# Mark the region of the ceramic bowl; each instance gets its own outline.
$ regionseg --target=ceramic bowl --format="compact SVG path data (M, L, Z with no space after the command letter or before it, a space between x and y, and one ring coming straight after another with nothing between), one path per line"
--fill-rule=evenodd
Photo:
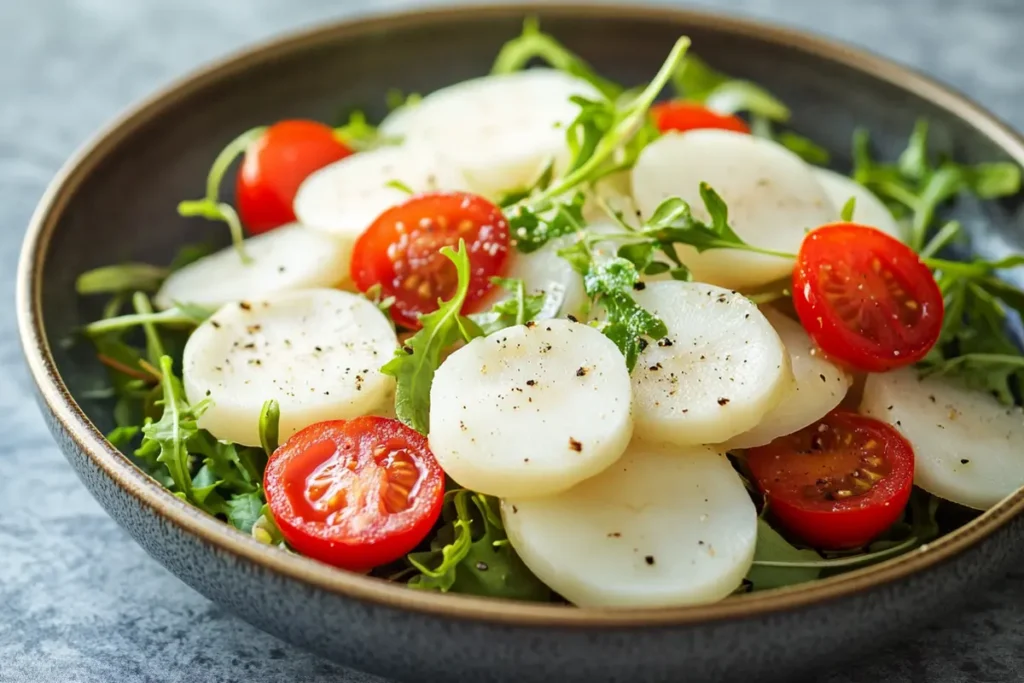
M74 276L87 269L124 259L164 263L178 246L220 233L216 225L176 217L176 201L199 194L210 161L227 141L249 127L292 116L335 121L343 110L357 105L380 117L387 88L424 92L487 72L500 44L518 33L524 15L539 14L543 25L613 79L633 85L650 78L679 34L691 35L696 52L724 71L763 83L793 107L793 127L831 149L837 169L846 166L853 127L867 125L884 155L899 152L917 116L928 116L936 139L964 161L1011 159L1024 164L1024 140L964 98L905 68L835 42L751 21L664 8L623 5L513 6L433 10L365 19L319 28L261 45L187 77L134 108L109 127L66 165L45 195L28 231L19 271L18 311L25 352L48 424L68 460L97 500L149 553L196 590L270 633L348 666L406 680L518 681L741 680L785 678L825 660L849 656L949 610L1014 562L1024 536L1024 495L1018 494L927 548L878 565L801 587L741 596L713 605L673 609L608 611L424 593L343 571L268 548L174 498L103 439L111 424L109 404L87 397L105 376L88 349L59 343L98 311L74 294ZM1024 221L1019 200L982 204L961 201L955 210L971 232L973 249L981 252L1024 251Z

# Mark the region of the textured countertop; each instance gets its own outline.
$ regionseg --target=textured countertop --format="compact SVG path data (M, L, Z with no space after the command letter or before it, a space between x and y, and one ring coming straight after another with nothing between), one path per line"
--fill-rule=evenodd
M31 399L30 381L22 361L12 309L15 264L25 226L42 191L64 159L99 126L131 102L207 60L276 32L360 11L407 6L412 2L331 0L91 0L0 0L0 651L0 683L199 681L205 682L382 683L379 679L348 671L290 647L229 615L183 584L149 557L95 504L56 449ZM1024 129L1024 1L1008 0L706 0L696 3L806 28L866 47L931 74L976 98L1018 129ZM970 609L899 644L879 643L883 649L857 666L822 672L813 679L827 683L898 682L1024 681L1024 574L1021 570L979 597Z

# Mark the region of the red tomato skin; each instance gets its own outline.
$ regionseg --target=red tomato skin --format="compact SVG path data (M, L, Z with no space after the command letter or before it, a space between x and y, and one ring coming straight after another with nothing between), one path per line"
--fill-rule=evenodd
M802 325L817 345L830 359L855 371L884 372L916 363L926 355L936 343L941 333L944 311L943 297L931 272L910 248L883 232L871 227L850 223L841 222L823 226L811 232L805 239L799 252L793 276L793 304ZM898 329L890 334L899 336L899 348L884 348L882 344L871 344L849 331L832 309L817 282L821 265L828 262L826 251L835 255L834 263L843 259L864 259L876 254L888 266L903 271L915 291L914 297L921 309L920 326L912 333ZM872 298L871 305L880 307L886 301ZM861 270L869 267L864 263Z
M341 420L316 423L296 433L272 454L264 474L264 489L275 521L288 544L303 555L340 568L361 572L398 560L414 549L430 532L440 516L444 498L445 475L430 451L426 437L396 420L379 417L360 417L349 421ZM352 438L368 440L362 445L387 443L396 438L417 454L416 463L421 471L410 506L404 510L360 519L354 530L346 527L351 518L343 516L335 524L316 518L324 516L300 500L309 484L302 471L310 465L301 461L306 455L313 464L322 463L345 448ZM359 460L354 471L365 465L367 453L359 450L359 443L355 447Z
M420 329L419 316L438 310L438 299L447 300L454 294L457 283L455 265L438 251L444 246L457 247L460 238L466 241L471 271L470 283L462 313L473 312L493 288L490 278L503 275L507 268L510 249L510 237L507 219L498 207L484 198L466 192L432 192L413 196L402 204L386 210L363 233L355 244L351 259L351 274L356 287L363 292L380 283L384 297L394 296L396 300L389 312L396 323L410 329ZM416 283L432 279L436 286L421 293Z
M352 154L352 150L338 140L330 127L314 121L302 120L286 120L274 124L245 151L236 179L236 202L242 223L250 234L259 234L296 220L293 207L294 197L303 180L315 171Z
M748 134L750 130L746 123L737 116L717 113L695 103L677 100L655 104L650 111L659 130L663 133L670 131L682 132L699 129L719 129Z
M776 482L774 477L768 474L773 448L790 437L783 437L766 446L748 450L748 466L767 502L769 514L789 533L812 547L823 550L849 550L865 546L897 522L909 501L913 486L914 470L914 453L909 443L889 425L855 413L838 410L805 429L811 430L826 422L839 425L855 425L885 439L887 458L892 468L886 477L865 494L831 502L803 499L786 493L784 482Z

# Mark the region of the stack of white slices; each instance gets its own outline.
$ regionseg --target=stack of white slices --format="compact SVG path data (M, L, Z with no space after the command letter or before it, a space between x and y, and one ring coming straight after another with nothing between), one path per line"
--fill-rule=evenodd
M558 293L542 320L475 340L448 357L438 370L431 390L430 447L445 471L462 486L499 497L511 543L531 570L554 590L580 606L671 606L716 601L735 591L752 565L757 533L756 509L725 452L767 444L817 421L843 401L855 378L820 356L799 323L773 308L760 309L742 294L791 277L792 261L732 249L680 253L695 282L649 277L634 298L665 321L669 334L645 347L630 375L616 346L592 326L565 318L586 308L582 281L550 244L533 254L512 254L507 276L522 278L531 292ZM281 404L281 439L316 421L392 412L394 379L379 372L398 345L394 329L373 303L346 290L352 243L382 211L407 199L406 191L467 190L492 199L526 186L553 161L556 172L568 159L563 127L576 115L572 95L596 96L590 85L558 71L538 69L462 82L392 114L381 126L384 135L402 137L402 144L354 154L311 175L300 188L294 206L299 222L247 240L251 263L244 266L230 249L173 273L155 299L162 308L184 301L220 309L189 338L182 371L189 400L214 399L200 423L217 437L255 446L260 405L271 397ZM856 196L854 220L899 237L902 230L879 199L844 176L810 166L775 142L737 133L706 130L664 135L646 148L631 172L607 179L595 189L609 205L646 218L665 197L681 197L704 220L698 188L705 181L725 199L734 231L752 245L795 254L808 230L839 220L840 207ZM936 377L922 380L909 370L867 377L861 411L896 426L916 449L916 484L940 497L984 510L1024 482L1024 418L989 398ZM596 227L609 224L594 203L585 212Z

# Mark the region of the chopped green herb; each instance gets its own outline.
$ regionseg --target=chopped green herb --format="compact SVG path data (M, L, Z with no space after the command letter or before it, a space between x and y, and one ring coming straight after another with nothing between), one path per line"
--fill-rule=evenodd
M381 368L382 373L396 377L396 414L399 420L420 432L427 434L429 423L430 389L435 372L440 363L441 354L461 337L469 342L472 333L460 315L468 291L470 276L470 264L467 250L464 240L460 240L458 252L446 247L440 251L455 264L458 276L458 285L451 299L445 302L439 302L438 310L420 317L422 328L406 342L403 348L397 350L394 358Z
M430 550L408 554L408 562L419 572L409 580L409 586L419 589L470 594L511 599L545 601L550 598L550 589L530 572L509 543L497 507L497 499L464 489L456 489L447 493L444 514L444 523L430 542Z
M223 177L231 165L246 149L266 132L267 127L257 127L247 131L230 142L220 153L215 160L207 176L206 193L202 199L181 201L178 205L178 213L184 217L202 217L210 220L221 221L227 224L230 230L232 241L243 263L251 262L243 246L244 236L242 226L236 211L229 203L219 201L219 190Z
M534 60L542 60L554 68L568 73L588 82L606 98L612 101L624 91L621 86L600 76L582 59L570 51L552 36L541 31L536 17L528 17L524 22L521 35L507 42L501 49L491 70L491 74L505 74L523 70Z

